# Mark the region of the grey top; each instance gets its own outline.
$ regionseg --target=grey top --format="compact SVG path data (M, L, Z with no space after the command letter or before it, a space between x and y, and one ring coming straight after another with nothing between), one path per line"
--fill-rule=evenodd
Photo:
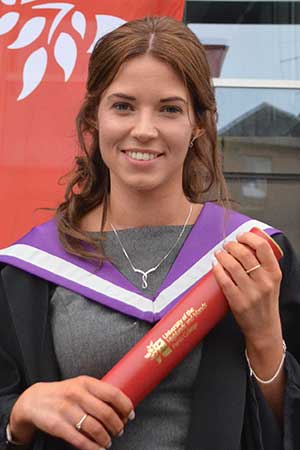
M160 227L151 227L127 229L118 231L119 237L127 253L135 267L145 271L157 265L173 246L182 230L182 226L164 226ZM157 270L148 276L148 289L142 289L142 278L140 274L134 272L125 256L114 232L105 232L105 239L103 243L104 251L111 261L130 282L140 289L143 295L150 298L154 296L164 280L171 267L185 240L192 229L192 225L188 225L185 230L180 240L175 247L166 260L161 264ZM96 239L96 233L93 233Z
M62 287L57 287L51 300L52 326L55 350L63 379L84 374L100 378L151 328L153 324L120 313L83 297ZM202 346L198 345L136 409L136 419L127 425L123 437L113 439L112 450L184 450L191 410L190 404L192 388L200 362ZM151 227L119 231L120 238L134 265L145 270L156 265L169 250L181 231L181 227L168 226L164 227ZM137 287L141 289L141 276L133 272L113 232L106 232L104 246L105 252L115 266ZM155 294L169 270L191 228L189 225L176 248L162 264L148 279L148 290L142 290L143 294L150 297Z

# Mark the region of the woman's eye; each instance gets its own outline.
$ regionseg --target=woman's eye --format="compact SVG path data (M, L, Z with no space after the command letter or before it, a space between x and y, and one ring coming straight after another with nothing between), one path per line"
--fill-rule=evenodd
M168 113L181 113L182 111L182 109L180 107L172 105L166 105L165 107L164 105L163 111L167 112Z
M132 108L130 104L126 103L117 103L113 105L113 108L117 110L118 111L125 111L132 110Z

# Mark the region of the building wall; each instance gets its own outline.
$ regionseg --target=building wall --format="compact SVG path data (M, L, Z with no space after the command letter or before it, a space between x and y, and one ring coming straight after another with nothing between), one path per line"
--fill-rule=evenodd
M284 231L293 243L295 247L300 250L300 173L295 174L295 170L300 167L300 151L299 140L294 139L291 143L268 138L263 141L249 138L230 137L222 139L221 144L224 157L224 167L232 198L240 204L240 210L246 214L267 222Z

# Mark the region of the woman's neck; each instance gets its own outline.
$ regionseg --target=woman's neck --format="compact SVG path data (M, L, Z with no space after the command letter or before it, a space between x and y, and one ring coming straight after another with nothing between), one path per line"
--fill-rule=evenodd
M116 228L121 229L136 227L174 225L180 225L184 223L190 210L191 204L184 195L180 198L163 198L161 197L156 199L151 196L137 196L124 199L117 197L112 197L109 199L106 229L110 229L110 223L113 223Z
M135 192L130 195L124 192L116 192L112 191L109 197L107 215L104 231L109 231L112 229L110 224L112 223L116 229L122 229L152 226L177 225L183 225L187 218L191 208L191 204L186 198L183 192L174 192L164 196L160 192L158 196L152 192L148 195L143 192ZM99 231L103 209L102 205L89 212L83 219L81 226L84 231ZM202 204L193 204L192 211L189 219L188 224L193 224L196 220L202 208Z

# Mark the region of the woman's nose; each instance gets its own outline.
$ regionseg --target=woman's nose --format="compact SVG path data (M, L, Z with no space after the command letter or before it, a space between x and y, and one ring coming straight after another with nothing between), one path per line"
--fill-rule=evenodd
M152 139L156 138L158 135L158 131L153 119L149 114L143 114L138 117L137 117L131 132L132 137L142 142L145 142Z

